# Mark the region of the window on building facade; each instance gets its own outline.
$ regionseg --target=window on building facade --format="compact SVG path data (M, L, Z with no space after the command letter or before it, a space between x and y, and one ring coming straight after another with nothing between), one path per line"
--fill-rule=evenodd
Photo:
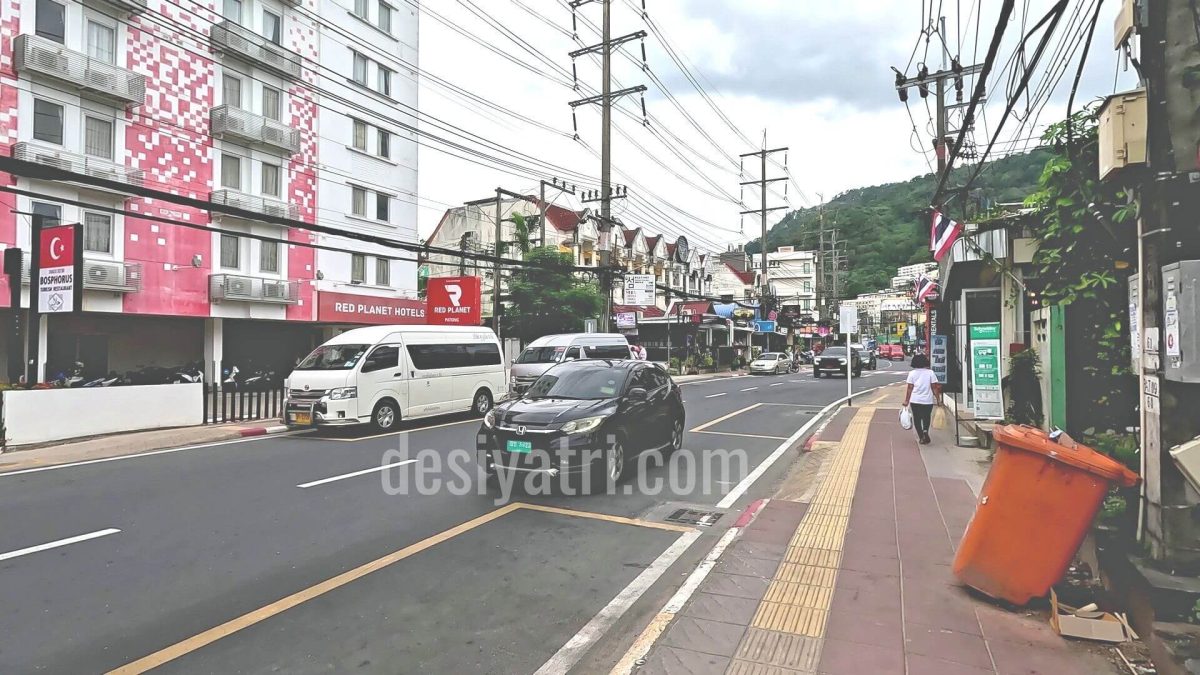
M229 269L238 269L240 266L240 241L238 237L233 235L222 234L220 240L220 264L222 268Z
M378 74L378 80L377 87L379 92L386 96L391 96L392 77L392 71L382 66L377 66Z
M812 293L812 285L811 281L804 281L802 285L803 292L808 293Z
M390 158L390 142L391 134L387 131L379 128L378 133L378 143L377 152L378 156L385 158Z
M367 200L367 191L360 187L352 186L352 212L354 216L366 217L367 208L366 204Z
M377 25L383 31L390 34L392 29L392 7L385 3L381 2L379 6Z
M223 103L229 106L237 108L241 108L242 104L242 83L241 79L230 75L226 73L223 77L222 93L223 97Z
M61 222L62 210L60 205L44 202L35 202L31 202L31 209L32 213L43 217L43 226L50 227L57 225Z
M352 142L355 149L366 152L367 148L367 124L359 120L353 120L353 138Z
M376 219L385 222L390 220L390 196L382 193L376 193Z
M802 274L812 274L812 264L807 262L802 265Z
M113 142L114 138L112 121L90 116L85 116L85 139L84 148L87 155L101 158L112 161L114 156Z
M112 254L113 225L111 215L107 214L86 212L84 216L84 251Z
M390 260L383 258L376 258L376 275L375 279L376 285L383 286L390 286Z
M63 145L63 106L41 99L34 99L34 115L33 138L39 140L57 145Z
M270 119L278 121L281 119L281 92L274 88L267 86L263 86L262 99L263 116Z
M104 63L114 64L116 60L116 32L114 28L90 19L87 22L86 39L88 56Z
M225 19L241 24L242 20L242 9L243 5L241 0L224 0L223 5L223 15Z
M53 0L36 0L35 33L40 36L62 44L65 43L65 6Z
M263 195L279 197L281 189L281 171L278 165L263 163L261 166L261 189Z
M363 86L367 86L367 81L368 59L363 55L357 52L353 52L353 74L352 78L355 83Z
M360 284L365 283L365 275L366 265L365 256L361 254L352 254L351 263L351 283L355 283Z
M274 44L280 45L282 34L282 16L269 11L263 10L263 23L262 27L263 35Z
M239 190L241 189L241 161L238 156L227 153L222 153L221 160L221 183L223 187Z
M279 273L279 243L272 241L262 241L260 245L260 256L259 265L262 272Z
M369 15L369 0L354 0L354 8L353 13L360 18L367 19Z

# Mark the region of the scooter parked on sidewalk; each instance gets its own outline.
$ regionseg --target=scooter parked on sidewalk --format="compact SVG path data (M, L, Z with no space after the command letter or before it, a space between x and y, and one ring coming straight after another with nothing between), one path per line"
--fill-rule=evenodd
M203 372L198 364L193 362L179 369L172 375L171 382L176 384L183 383L199 383L203 381Z

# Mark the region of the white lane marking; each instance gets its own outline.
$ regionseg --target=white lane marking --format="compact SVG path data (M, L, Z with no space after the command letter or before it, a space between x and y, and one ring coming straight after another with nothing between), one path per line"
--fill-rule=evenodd
M683 534L662 553L640 574L591 619L588 623L536 671L535 675L547 675L565 673L575 667L590 647L601 638L692 544L700 535L700 531L692 531Z
M757 403L730 413L718 418L712 420L696 427L690 430L692 432L700 432L719 423L741 414L759 407L761 404Z
M114 528L105 529L59 540L6 553L0 554L0 561L6 560L38 552L52 549L113 534L119 533L121 530Z
M727 392L721 392L723 393L718 393L706 396L705 398L713 398L727 395Z
M824 407L787 439L782 442L769 456L760 463L727 494L716 506L721 509L729 508L783 455L819 421L829 411L842 404L847 402L848 397L844 397L831 403ZM858 397L889 385L882 385L853 393Z
M752 391L757 389L759 387L748 387L750 388L745 388L740 390L741 392Z
M768 386L773 387L781 386L785 383L774 383Z
M87 465L146 457L183 451L188 450L273 439L302 434L310 433L312 430L305 429L292 432L245 437L224 441L194 445L190 445L153 451L102 458L12 471L0 474L0 478Z
M297 485L298 488L308 488L340 480L385 470L391 468L413 463L417 461L416 459L408 459L362 470L305 483Z
M471 423L479 423L480 419L469 419L426 426L392 432L361 437L342 438L330 437L315 437L310 440L321 441L350 442L355 442L385 437L396 436L434 429Z
M740 533L741 528L731 527L724 534L657 615L645 632L636 640L634 645L609 673L626 675L631 672L639 660L644 658L673 617L678 613L700 586L714 567L717 561L730 544Z

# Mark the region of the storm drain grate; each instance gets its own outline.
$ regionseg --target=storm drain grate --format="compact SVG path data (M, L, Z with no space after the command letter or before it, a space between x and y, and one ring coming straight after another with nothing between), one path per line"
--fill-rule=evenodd
M665 521L674 523L707 527L712 526L723 514L719 512L707 511L683 508L675 511L665 518Z

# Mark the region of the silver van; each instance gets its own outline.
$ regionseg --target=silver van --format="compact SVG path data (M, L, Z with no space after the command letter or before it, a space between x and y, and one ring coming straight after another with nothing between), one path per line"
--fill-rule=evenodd
M633 358L625 335L614 333L578 333L542 336L530 343L512 363L509 390L517 397L553 365L561 362L583 359L610 359L625 360Z

